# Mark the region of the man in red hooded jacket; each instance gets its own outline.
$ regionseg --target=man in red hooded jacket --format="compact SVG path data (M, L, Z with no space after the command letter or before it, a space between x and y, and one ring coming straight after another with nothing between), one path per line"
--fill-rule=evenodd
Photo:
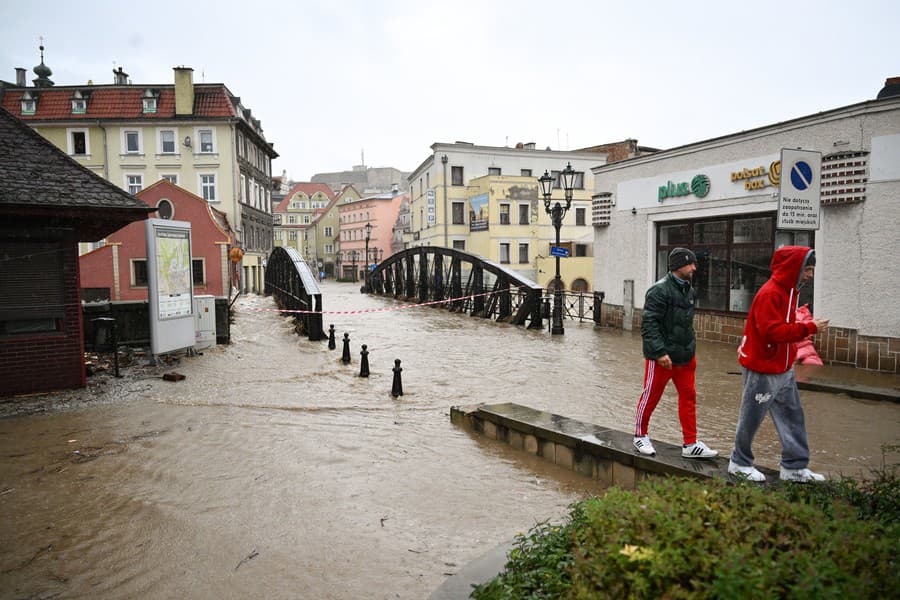
M739 361L742 366L743 386L742 401L733 450L728 468L729 473L742 476L752 481L765 481L764 475L753 466L752 442L766 414L771 413L782 447L780 478L784 480L804 482L825 480L823 476L808 470L809 453L805 420L793 369L797 351L795 343L827 327L829 320L815 318L807 322L795 322L799 288L814 276L815 254L809 247L785 246L776 250L771 261L771 277L755 295L747 317L742 341L738 349Z

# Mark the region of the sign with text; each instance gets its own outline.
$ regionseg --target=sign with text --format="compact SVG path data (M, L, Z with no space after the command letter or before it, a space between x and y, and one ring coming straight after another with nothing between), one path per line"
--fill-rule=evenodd
M550 252L551 256L568 257L570 252L568 248L555 246L550 246Z
M436 204L435 191L433 188L429 188L426 193L427 207L427 221L429 225L434 225L436 222Z
M820 225L820 197L821 153L816 151L781 149L781 172L777 222L777 229L800 230L818 230Z

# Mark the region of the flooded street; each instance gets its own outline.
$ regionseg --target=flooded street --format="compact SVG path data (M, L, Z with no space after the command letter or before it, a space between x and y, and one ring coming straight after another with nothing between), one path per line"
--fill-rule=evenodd
M468 562L540 521L559 518L573 500L603 491L594 483L499 444L469 435L450 424L449 406L481 403L514 402L631 432L642 372L639 334L567 322L564 337L491 322L428 307L325 315L325 327L334 322L339 348L293 334L291 321L278 315L270 298L252 296L238 300L231 345L218 347L169 368L187 376L180 383L133 375L71 396L87 405L0 420L0 598L423 598ZM864 474L881 463L881 444L900 442L900 405L803 391L814 469L836 476ZM740 378L733 347L703 342L698 347L698 421L701 439L724 454L730 452L739 404ZM323 283L325 311L361 311L401 305L391 300L360 295L358 285ZM650 436L680 444L675 396L670 388L653 417ZM779 446L770 420L766 421L754 445L759 464L777 468ZM393 359L402 359L404 397L390 397ZM368 344L371 377L358 378L360 344ZM350 333L352 364L341 365L341 336Z

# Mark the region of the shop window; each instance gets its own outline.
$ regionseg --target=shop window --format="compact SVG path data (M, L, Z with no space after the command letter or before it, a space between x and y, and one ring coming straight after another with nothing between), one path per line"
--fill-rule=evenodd
M691 230L689 224L666 224L659 227L659 242L660 246L670 246L675 247L680 246L684 247L690 245L690 236Z
M697 309L746 313L757 291L770 275L769 267L774 249L786 244L812 246L810 232L775 231L775 213L761 214L660 224L657 234L656 277L663 277L667 271L667 256L674 247L687 247L694 251L698 260L697 269L693 277L693 284L697 292ZM801 288L801 304L812 301L812 285Z

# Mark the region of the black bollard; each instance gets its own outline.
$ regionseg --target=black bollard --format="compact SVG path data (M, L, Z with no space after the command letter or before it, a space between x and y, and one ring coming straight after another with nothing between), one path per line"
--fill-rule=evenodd
M332 350L336 349L334 326L332 323L329 327L329 334L328 349Z
M400 359L395 359L395 365L393 369L393 376L392 389L391 393L393 397L403 396L401 376L402 368L400 367L401 361Z
M348 332L344 334L343 343L342 362L345 364L349 364L351 361L350 351L349 344L350 341Z
M368 356L367 345L363 343L361 354L361 367L359 377L368 377L370 373L369 368Z

